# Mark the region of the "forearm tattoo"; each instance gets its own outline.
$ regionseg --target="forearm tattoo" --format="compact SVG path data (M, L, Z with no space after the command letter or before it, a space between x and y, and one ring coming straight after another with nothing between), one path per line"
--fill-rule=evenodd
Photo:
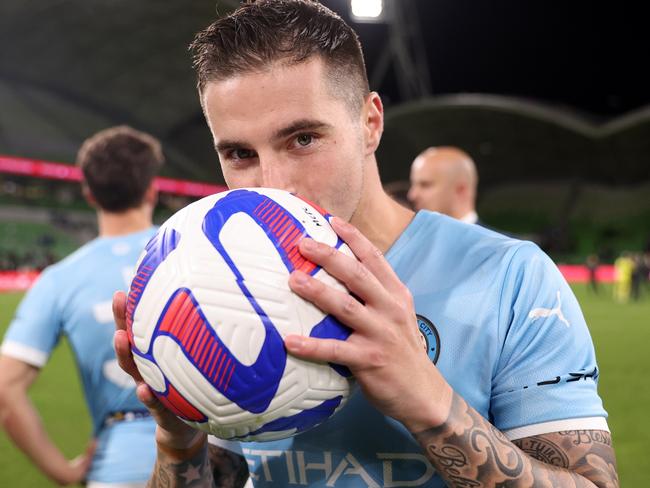
M207 455L207 448L203 447L198 453L189 460L178 462L170 462L166 460L164 456L158 455L152 475L147 485L147 488L213 488L215 485L210 461Z
M531 437L512 442L473 409L458 395L454 394L449 419L440 426L414 435L433 466L449 487L555 487L580 488L584 487L617 488L619 483L609 434L601 431L569 431Z
M534 459L544 462L550 457L557 460L562 459L562 463L556 465L572 471L591 481L595 486L600 487L614 488L619 486L616 464L610 432L595 430L571 430L531 437L513 441L520 449ZM539 449L544 445L551 447Z
M148 488L240 488L244 486L248 478L248 468L245 460L242 456L212 445L202 448L192 459L180 462L167 462L163 457L159 456L155 465L153 474L148 484Z

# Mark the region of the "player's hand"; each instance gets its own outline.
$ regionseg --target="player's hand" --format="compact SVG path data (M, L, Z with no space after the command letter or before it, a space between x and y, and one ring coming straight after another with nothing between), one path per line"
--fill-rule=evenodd
M91 466L96 448L96 441L92 440L88 444L85 451L81 454L68 462L63 471L56 474L56 482L61 485L72 485L80 483L84 481Z
M300 271L293 271L289 281L291 289L354 330L347 340L321 339L292 335L284 340L289 353L311 360L331 362L345 365L351 370L365 395L381 412L400 421L413 433L441 424L447 419L453 391L429 358L423 346L418 327L411 293L396 275L380 251L352 225L334 217L331 223L335 231L348 245L358 259L348 256L329 246L310 239L302 239L299 249L302 255L320 266L343 283L356 296L337 290Z
M116 330L114 336L114 347L120 367L133 378L136 384L136 394L138 398L147 408L158 425L156 432L156 440L159 445L176 450L186 449L198 443L198 438L205 435L187 425L163 405L144 381L137 368L133 358L126 328L126 296L124 292L118 291L113 295L113 313L116 325Z

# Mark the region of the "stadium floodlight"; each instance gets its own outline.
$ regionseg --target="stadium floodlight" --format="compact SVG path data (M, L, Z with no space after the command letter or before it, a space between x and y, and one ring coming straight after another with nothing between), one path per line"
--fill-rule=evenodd
M382 22L384 19L385 8L384 10L384 0L350 0L350 12L353 20L359 22Z

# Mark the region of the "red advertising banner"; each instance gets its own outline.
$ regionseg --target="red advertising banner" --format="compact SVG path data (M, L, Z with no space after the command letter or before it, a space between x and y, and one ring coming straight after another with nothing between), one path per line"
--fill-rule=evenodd
M585 283L589 282L589 269L583 265L559 265L558 267L565 278L570 283ZM596 281L610 283L615 280L615 273L614 266L610 265L600 265L596 271Z
M0 271L0 292L15 291L23 291L28 289L40 274L35 271ZM570 283L585 283L589 281L589 272L586 266L576 265L560 265L559 268L566 280ZM610 265L602 265L597 270L597 278L599 282L614 282L614 267Z
M39 272L35 271L0 271L0 292L17 291L23 291L29 288L39 276Z
M28 176L39 178L52 179L68 181L80 181L82 176L79 168L73 165L9 156L0 156L0 173L4 173ZM209 184L195 181L159 177L154 180L160 192L195 197L201 197L227 190L226 186Z

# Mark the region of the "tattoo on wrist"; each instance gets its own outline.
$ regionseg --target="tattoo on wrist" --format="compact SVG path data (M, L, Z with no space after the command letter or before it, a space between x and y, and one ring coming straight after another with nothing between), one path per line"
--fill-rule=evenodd
M204 446L191 458L183 461L173 462L161 460L159 456L154 468L153 474L148 484L148 488L212 488L214 485L212 472L210 462L206 454L206 447Z

